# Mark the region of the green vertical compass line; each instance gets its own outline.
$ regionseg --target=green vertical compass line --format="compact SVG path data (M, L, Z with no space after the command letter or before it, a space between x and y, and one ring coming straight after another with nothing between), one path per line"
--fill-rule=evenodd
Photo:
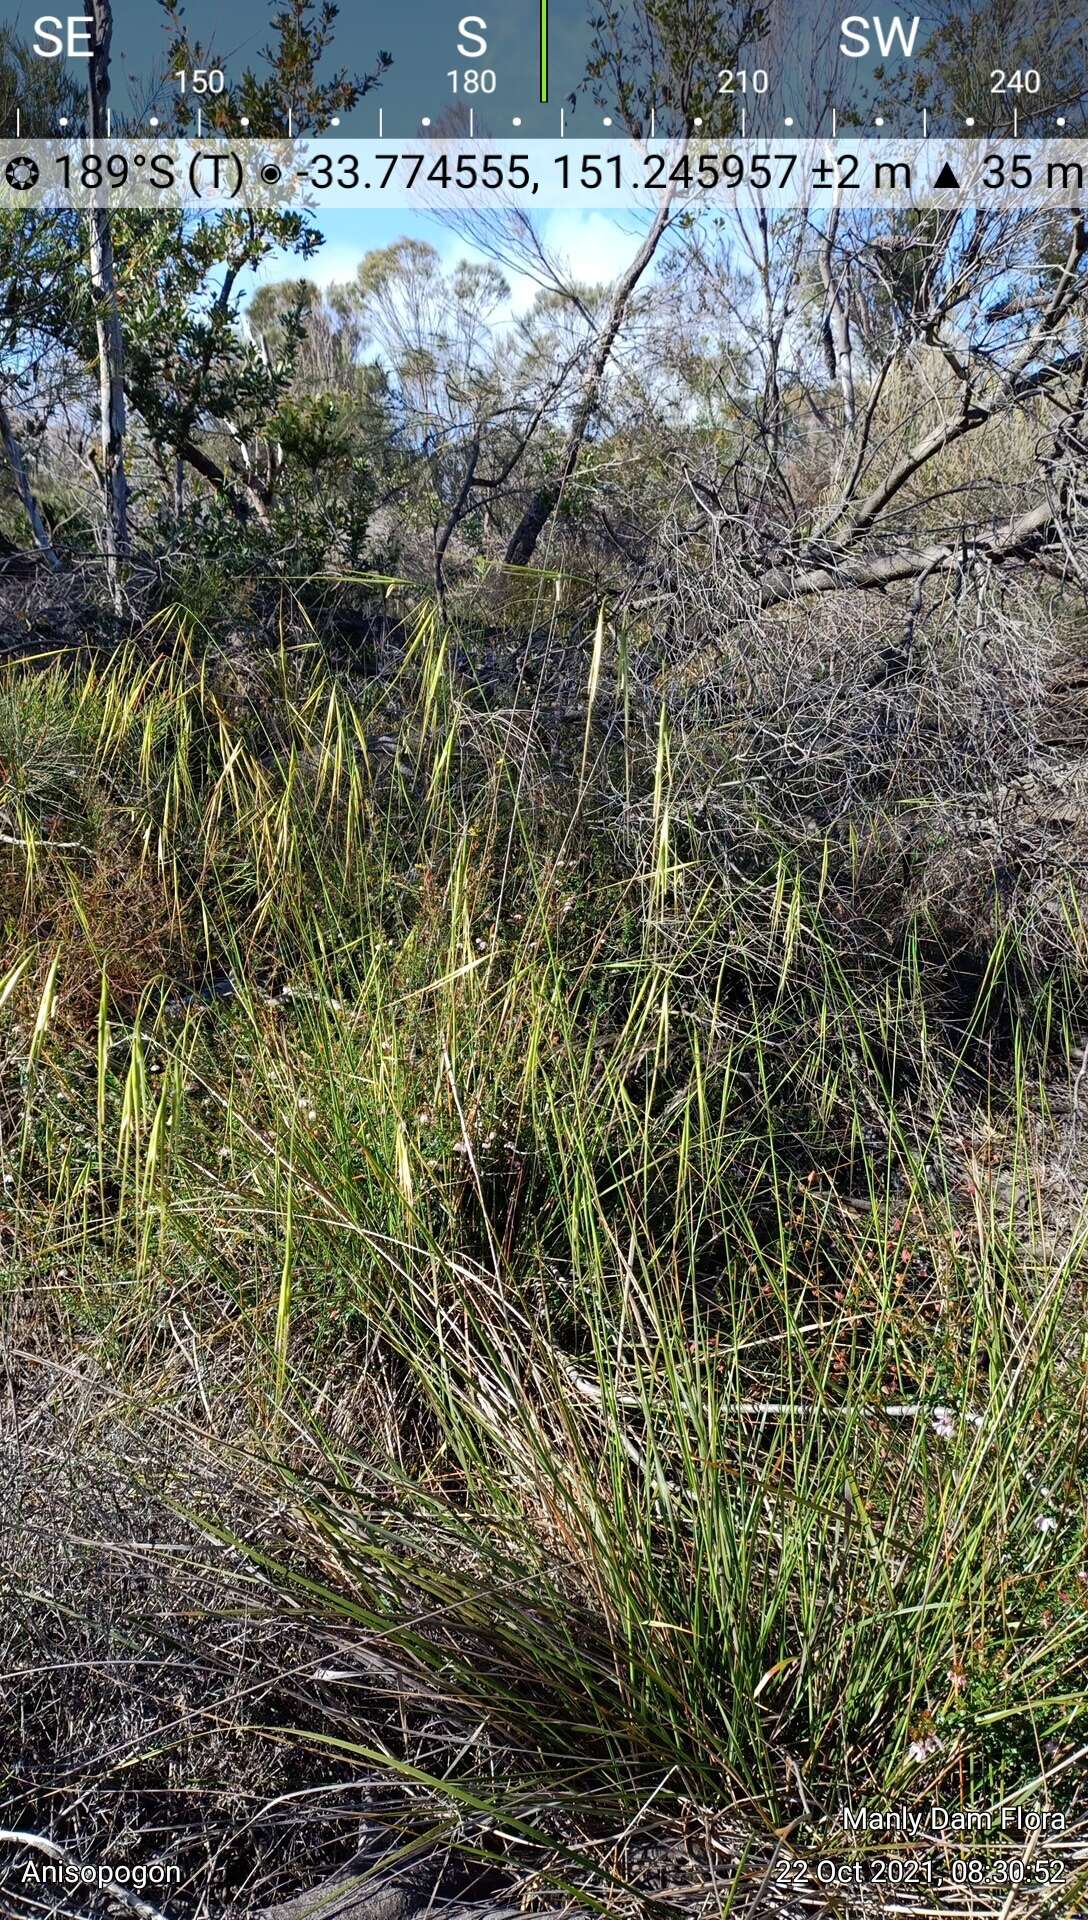
M548 104L548 0L539 0L539 97L542 104Z

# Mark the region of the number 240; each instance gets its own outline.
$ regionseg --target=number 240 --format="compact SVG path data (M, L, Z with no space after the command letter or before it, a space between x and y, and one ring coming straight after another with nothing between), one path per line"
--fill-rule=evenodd
M1038 95L1041 83L1039 72L1033 69L1018 69L1010 71L995 68L991 73L991 92L995 94L1009 92Z

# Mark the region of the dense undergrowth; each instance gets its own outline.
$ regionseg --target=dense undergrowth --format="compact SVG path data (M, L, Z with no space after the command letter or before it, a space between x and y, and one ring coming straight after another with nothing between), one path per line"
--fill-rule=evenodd
M123 658L7 668L0 691L5 949L2 1121L5 1314L19 1350L90 1354L117 1402L153 1409L149 1480L164 1487L187 1425L163 1369L183 1333L196 1393L228 1351L231 1391L207 1405L206 1445L221 1427L224 1494L198 1503L226 1617L245 1600L305 1650L276 1739L325 1756L334 1778L379 1777L474 1845L606 1912L718 1910L777 1858L851 1855L840 1806L1040 1807L1082 1818L1088 1613L1082 1217L1074 1158L1058 1215L1040 1163L1057 1086L1077 1075L1083 938L1073 894L1063 902L1066 949L1044 973L1027 922L1004 921L967 953L919 914L882 926L869 841L848 824L789 836L759 804L729 836L693 808L680 776L700 745L603 673L603 623L576 714L482 700L426 611L388 674L354 685L304 645L238 665L168 624ZM713 1867L680 1892L638 1892L630 1836L687 1833L697 1820ZM1073 1852L1063 1884L1037 1897L1062 1912L1077 1886Z

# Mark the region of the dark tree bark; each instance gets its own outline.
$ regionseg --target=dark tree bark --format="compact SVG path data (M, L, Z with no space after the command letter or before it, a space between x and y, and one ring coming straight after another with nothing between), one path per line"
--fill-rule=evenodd
M665 195L643 244L614 288L607 316L592 355L573 416L557 474L535 491L508 544L504 560L511 565L529 565L540 537L575 469L592 419L598 408L604 376L634 289L652 260L668 222L675 188Z
M268 508L255 487L238 485L224 468L193 441L185 440L177 448L177 458L198 473L220 492L241 524L246 524L254 517L264 528L269 525Z
M837 268L834 251L839 219L838 208L829 217L818 255L819 269L825 296L824 324L830 375L838 382L843 399L843 422L846 433L852 432L856 421L856 406L849 284L846 267Z

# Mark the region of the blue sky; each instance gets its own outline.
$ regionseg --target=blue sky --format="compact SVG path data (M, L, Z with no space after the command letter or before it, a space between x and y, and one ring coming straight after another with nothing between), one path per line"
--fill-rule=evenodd
M356 212L330 209L319 220L326 242L310 262L300 262L293 256L272 256L253 284L303 275L323 285L351 278L364 252L390 245L402 236L421 238L436 248L448 265L463 257L481 258L464 240L433 215L403 210ZM548 248L561 254L575 279L590 282L611 282L623 269L638 245L633 215L614 217L591 210L555 210L540 217L540 228ZM509 274L514 313L530 303L535 292L533 282Z

